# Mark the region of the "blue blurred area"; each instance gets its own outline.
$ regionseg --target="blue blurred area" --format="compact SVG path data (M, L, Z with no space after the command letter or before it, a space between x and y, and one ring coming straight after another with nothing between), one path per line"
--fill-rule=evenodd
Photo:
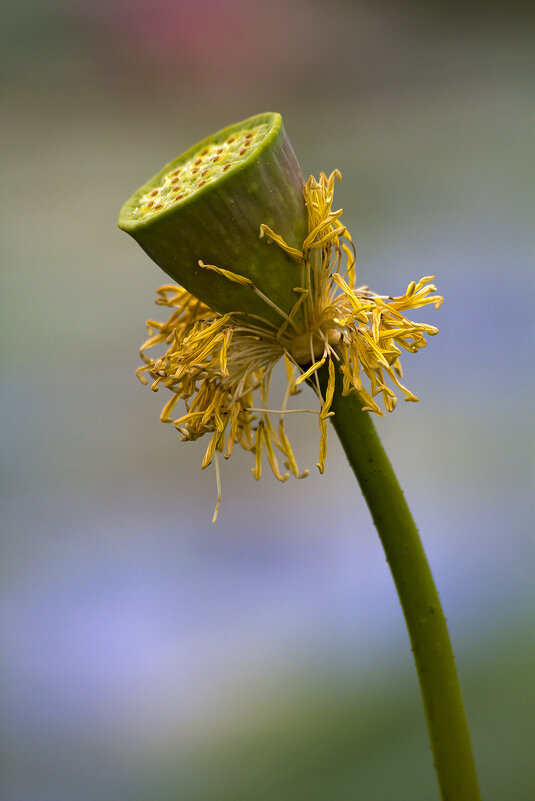
M330 437L327 473L280 485L268 475L254 483L248 455L236 453L223 469L223 504L217 526L211 527L216 478L199 470L204 443L180 444L172 429L157 421L164 395L154 396L134 379L146 318L158 313L151 301L164 276L115 226L119 208L135 188L193 142L231 122L268 109L281 111L306 175L339 167L344 176L335 196L357 245L360 280L380 292L397 293L422 275L435 274L446 303L420 316L441 328L427 350L404 360L405 382L421 399L376 422L420 525L452 630L486 801L532 799L533 619L532 325L535 83L534 32L521 4L494 4L488 15L438 3L255 2L35 2L10 6L0 35L4 60L4 160L2 310L3 737L5 801L300 799L428 799L437 797L423 719L401 612L372 523L334 436ZM318 445L315 421L293 417L291 432L301 465L313 467Z

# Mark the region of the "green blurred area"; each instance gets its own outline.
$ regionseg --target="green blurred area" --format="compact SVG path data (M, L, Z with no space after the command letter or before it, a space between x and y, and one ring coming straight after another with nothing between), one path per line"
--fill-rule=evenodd
M373 676L361 677L357 685L347 675L344 682L329 676L313 681L305 674L297 684L284 684L250 700L246 709L237 709L224 725L208 735L197 748L187 748L176 765L176 754L170 751L153 777L149 794L141 793L138 798L159 801L267 801L275 798L281 801L348 801L352 799L409 801L439 799L415 680L406 670L381 664ZM535 766L532 759L533 725L535 706L533 694L526 696L526 688L532 684L535 659L531 631L516 631L501 642L498 653L494 643L463 667L463 682L483 794L485 801L500 801L509 798L519 801L531 801L535 784ZM160 759L170 745L161 743ZM503 726L506 720L515 720L515 727Z

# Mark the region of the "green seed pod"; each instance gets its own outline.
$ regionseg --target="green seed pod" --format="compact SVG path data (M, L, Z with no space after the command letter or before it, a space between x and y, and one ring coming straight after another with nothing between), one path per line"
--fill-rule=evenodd
M229 271L250 280L255 287L274 304L288 314L299 297L293 290L301 281L300 265L266 237L260 238L260 224L266 224L292 247L301 249L307 233L307 215L303 195L304 178L292 147L285 132L280 114L264 113L230 126L197 144L167 165L128 200L121 210L118 223L120 228L130 234L164 271L192 294L219 313L238 312L258 315L279 326L284 319L248 285L238 283L199 265L199 261Z

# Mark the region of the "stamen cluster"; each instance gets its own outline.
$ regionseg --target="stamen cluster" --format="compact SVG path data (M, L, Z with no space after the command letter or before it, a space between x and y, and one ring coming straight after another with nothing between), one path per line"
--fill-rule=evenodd
M340 220L342 210L332 211L334 182L342 176L335 170L330 176L310 177L303 190L308 218L308 234L300 250L289 246L277 233L263 224L259 233L284 251L301 266L300 285L294 289L297 298L289 315L278 308L246 278L216 265L198 264L223 275L229 280L247 285L281 316L280 327L266 320L237 312L219 315L181 287L168 285L158 289L156 303L174 310L166 323L147 321L149 337L140 350L144 365L136 372L144 384L150 375L155 392L163 385L173 393L162 412L161 421L174 423L183 440L194 440L206 434L211 435L201 468L207 467L215 457L219 488L218 451L229 458L236 443L255 455L254 477L260 478L264 448L274 475L281 481L309 474L300 471L284 428L284 415L303 410L286 409L290 397L298 393L303 382L313 383L319 397L320 453L317 466L322 473L325 467L327 423L335 385L335 364L343 376L343 394L357 392L365 411L383 414L376 400L379 395L386 411L392 412L398 402L392 383L410 402L419 400L400 382L402 374L400 356L403 350L413 353L426 346L426 335L435 335L439 329L426 324L411 322L402 312L431 304L438 308L442 303L430 276L409 284L404 294L397 297L377 295L366 286L355 287L355 252L349 232ZM280 410L269 409L269 388L273 369L281 358L286 363L287 387ZM326 364L329 378L324 397L316 374ZM150 357L145 351L162 343L167 349L160 357ZM172 413L178 401L184 401L185 413L175 419ZM280 470L276 452L282 455L286 472ZM272 415L279 417L276 430L272 423ZM368 379L368 388L363 385L363 375Z

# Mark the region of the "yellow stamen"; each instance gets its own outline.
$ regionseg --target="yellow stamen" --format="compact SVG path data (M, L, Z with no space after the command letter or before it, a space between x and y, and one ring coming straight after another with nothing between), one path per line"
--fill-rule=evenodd
M221 484L219 463L218 459L218 455L216 451L214 460L215 466L216 477L217 495L217 499L213 517L212 520L212 525L216 522L222 498Z
M325 363L326 357L323 358L311 365L295 382L295 386L299 385L305 381L314 373L316 373L319 368Z
M266 236L280 247L297 262L301 262L303 259L303 252L286 244L283 239L265 224L261 224L260 229L260 238Z

